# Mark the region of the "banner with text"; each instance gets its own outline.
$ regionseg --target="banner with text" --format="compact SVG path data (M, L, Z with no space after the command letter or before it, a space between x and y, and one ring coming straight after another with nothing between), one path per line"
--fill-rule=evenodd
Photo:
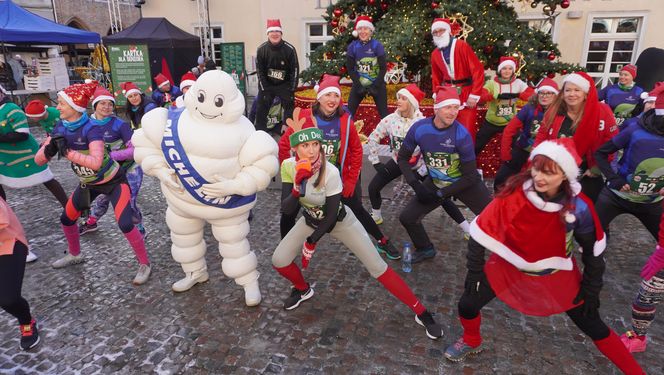
M116 99L116 105L121 106L125 105L126 101L124 94L122 92L121 83L130 81L137 85L147 96L151 95L151 92L145 90L151 90L151 76L148 51L147 45L112 45L108 46L113 86L115 89L114 95Z

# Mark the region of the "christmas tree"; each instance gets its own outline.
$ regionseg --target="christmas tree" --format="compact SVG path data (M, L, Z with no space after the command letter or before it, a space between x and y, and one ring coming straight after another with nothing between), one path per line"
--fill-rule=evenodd
M410 82L419 78L422 88L430 89L430 54L434 47L430 32L430 26L434 18L450 18L453 22L453 35L468 42L487 69L495 69L500 57L510 55L520 60L520 77L534 83L546 75L553 77L556 73L565 74L569 71L582 70L577 66L558 62L559 50L548 33L533 29L518 21L514 6L541 6L544 14L553 18L557 7L568 8L571 0L351 0L340 0L328 7L324 17L333 29L334 38L310 54L311 67L302 72L301 78L306 82L316 82L324 73L346 75L345 60L346 48L353 38L351 34L357 15L370 15L376 28L374 37L384 45L390 63L388 67L404 67L404 75Z

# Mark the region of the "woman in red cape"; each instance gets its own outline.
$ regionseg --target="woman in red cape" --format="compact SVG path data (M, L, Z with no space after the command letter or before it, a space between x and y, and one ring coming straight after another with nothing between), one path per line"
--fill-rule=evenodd
M550 141L545 141L531 151L531 164L528 169L509 179L500 193L471 224L465 289L458 305L459 318L463 328L463 335L445 351L445 357L452 361L461 361L470 354L477 354L483 349L480 331L481 318L480 310L496 297L509 306L527 315L542 317L565 312L578 328L592 339L597 348L625 374L645 374L616 334L599 317L599 298L604 270L603 252L606 240L592 203L582 192L577 178L581 161L571 137ZM580 272L572 255L572 236L582 248L583 273ZM491 254L485 263L484 250L489 250Z

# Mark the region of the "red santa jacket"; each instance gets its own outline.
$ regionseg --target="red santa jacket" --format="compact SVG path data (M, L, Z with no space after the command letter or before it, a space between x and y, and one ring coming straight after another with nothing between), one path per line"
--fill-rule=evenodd
M460 98L462 102L466 102L469 97L479 100L484 83L484 68L480 61L468 43L462 40L454 38L451 40L450 65L452 72L450 73L447 65L443 57L443 53L440 49L436 48L431 53L432 79L432 86L434 89L438 86L448 84L452 84L451 81L456 81L470 79L471 83L469 85L457 84L457 86L462 86L461 91Z
M342 194L345 198L351 196L354 190L361 171L363 154L362 144L353 121L348 112L345 112L340 119L340 128L339 163L342 163L342 156L346 151L346 157L342 165L338 166L341 174L343 185L343 190ZM292 128L288 127L278 142L279 148L279 163L291 157L291 149L289 137L293 132ZM300 113L300 117L313 116L311 109L305 109ZM348 145L346 145L347 124L350 119L350 133L348 136Z

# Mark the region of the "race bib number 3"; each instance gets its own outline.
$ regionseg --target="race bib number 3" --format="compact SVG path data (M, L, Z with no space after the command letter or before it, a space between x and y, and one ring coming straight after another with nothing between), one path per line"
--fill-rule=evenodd
M393 136L390 139L390 145L392 149L392 151L399 151L402 146L404 139L403 137Z
M496 110L496 116L501 117L509 117L513 116L513 107L510 105L499 105Z
M91 169L77 164L71 163L71 167L72 169L78 176L83 177L91 177L93 176L97 173Z

